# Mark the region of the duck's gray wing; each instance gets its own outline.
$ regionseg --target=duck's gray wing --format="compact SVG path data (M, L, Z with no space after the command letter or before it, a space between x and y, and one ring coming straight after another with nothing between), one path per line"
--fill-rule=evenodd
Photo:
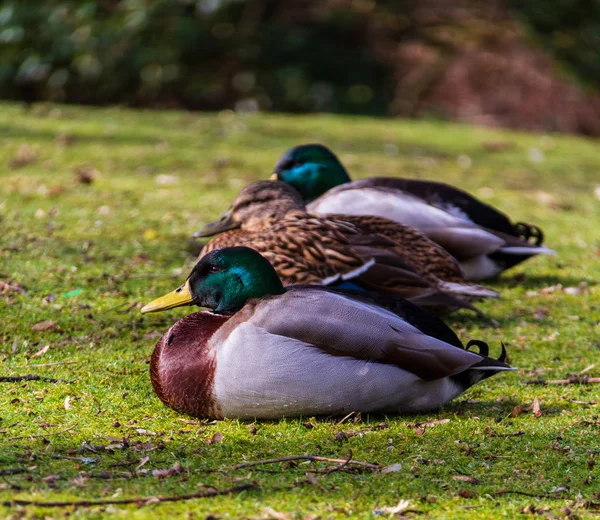
M463 214L465 218L480 226L514 236L518 236L511 221L507 215L495 208L481 201L462 189L441 182L425 180L383 177L374 177L366 179L359 180L343 185L335 189L341 189L345 186L354 188L371 187L399 190L413 195L426 201L427 203L454 214Z
M439 379L460 373L470 368L501 370L509 367L503 363L470 351L459 348L435 337L428 335L405 319L380 306L355 299L349 295L306 287L292 288L282 295L263 299L239 311L247 314L246 319L253 325L264 329L272 334L298 340L332 354L393 365L410 372L425 380ZM421 322L421 330L426 326Z
M505 243L502 239L471 221L468 216L459 211L451 212L446 209L436 206L410 193L397 189L374 185L361 186L355 181L349 184L334 188L307 206L308 211L319 214L342 213L357 215L377 215L420 230L451 253L456 259L468 258L493 252Z

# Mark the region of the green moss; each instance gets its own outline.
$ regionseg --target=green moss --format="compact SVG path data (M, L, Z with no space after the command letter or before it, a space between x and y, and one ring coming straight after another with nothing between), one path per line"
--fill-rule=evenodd
M513 518L530 504L557 514L579 497L592 498L598 490L598 469L591 463L598 449L598 386L525 386L524 381L537 377L560 379L596 363L600 347L600 261L597 229L600 223L598 142L568 137L530 135L430 122L394 121L347 117L248 116L137 111L37 105L30 113L15 105L0 105L0 219L0 280L26 292L1 285L0 375L36 374L68 380L73 383L1 383L0 469L24 469L28 472L0 478L1 499L67 500L183 494L201 491L199 484L224 488L246 481L257 481L262 489L224 497L150 505L81 508L76 516L149 518L269 516L269 507L292 517L369 517L373 511L406 499L429 518ZM560 256L530 260L490 285L501 291L504 299L480 305L500 325L497 329L465 312L448 319L463 339L484 338L498 353L504 340L517 373L499 375L477 386L438 413L406 417L363 417L359 423L310 418L315 428L303 426L308 419L258 423L254 436L243 422L198 423L165 408L154 395L146 369L157 334L190 311L186 309L142 317L137 306L176 287L193 264L189 235L227 208L234 194L247 182L268 177L279 154L296 143L320 141L338 151L353 178L371 175L401 175L442 180L461 186L520 220L539 224ZM318 484L307 482L307 468L325 465L267 466L233 471L228 468L243 461L310 453L344 459L351 449L355 460L402 465L400 472L314 474ZM511 418L515 405L530 406L537 396L543 415L537 419L530 411ZM67 511L26 507L25 517L61 516ZM185 471L159 481L151 471L170 468L178 461ZM495 494L502 489L538 494L556 494L554 499L513 494ZM91 185L78 182L76 172L86 168L95 177ZM568 294L551 286L576 287L585 281L584 294ZM49 331L31 330L35 324L49 320L56 323ZM452 479L460 474L478 478L479 485ZM20 516L18 508L3 508L3 516ZM461 488L475 491L473 499L458 495ZM448 418L448 422L421 427L413 425ZM206 444L219 431L223 442ZM333 438L340 430L349 434L345 440ZM600 375L597 365L586 374Z

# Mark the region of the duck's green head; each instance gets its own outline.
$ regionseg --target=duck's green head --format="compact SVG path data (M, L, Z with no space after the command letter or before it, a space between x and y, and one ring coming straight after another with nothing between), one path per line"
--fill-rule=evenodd
M149 303L141 309L142 313L155 312L185 305L195 305L211 309L218 314L232 314L239 311L249 299L285 292L282 284L274 269L268 261L256 251L247 247L229 247L211 251L198 262L184 284L174 291Z
M332 188L350 181L350 177L334 153L324 146L319 144L307 144L291 148L277 161L272 178L285 182L293 186L302 196L306 202L310 202Z

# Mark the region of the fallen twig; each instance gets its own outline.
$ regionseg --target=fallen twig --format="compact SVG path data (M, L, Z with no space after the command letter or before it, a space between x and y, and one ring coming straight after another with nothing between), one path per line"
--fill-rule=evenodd
M123 313L127 313L132 309L136 307L139 303L138 301L133 301L124 309L117 312Z
M129 274L125 277L132 279L145 278L176 278L181 275L163 273L137 273L133 274Z
M486 433L493 437L504 437L508 438L513 437L517 437L521 436L526 435L526 431L520 431L512 433L499 433L495 431L491 430L490 430L486 432Z
M352 411L349 413L335 424L335 426L339 426L345 422L348 418L352 417L355 413L356 412Z
M581 384L600 384L600 377L574 376L569 377L568 379L561 379L551 380L537 379L526 381L525 382L526 385L558 385Z
M29 470L22 468L9 468L5 469L0 469L0 476L17 475L15 474L27 473Z
M235 470L253 466L295 461L300 460L304 460L314 462L330 462L344 465L350 465L362 467L374 471L378 471L382 469L382 467L378 465L360 461L330 458L311 455L299 455L295 456L292 456L255 461L243 463L231 467L231 469Z
M70 381L30 374L29 375L17 376L0 376L0 382L11 382L34 381L41 381L53 383L65 383L69 384L73 382Z
M320 472L321 473L325 475L328 475L332 473L337 471L341 471L343 469L349 464L352 462L353 453L352 450L349 450L348 458L343 462L337 466L334 467Z
M68 428L56 432L44 433L45 434L25 435L7 438L8 441L12 441L21 439L30 438L38 438L52 436L57 435L68 432L72 430L77 427L77 423L72 426Z
M492 494L496 495L515 494L532 497L543 498L557 498L558 494L534 493L530 493L522 491L517 490L501 489Z
M15 285L2 281L0 281L0 288L2 291L2 293L8 292L10 290L20 292L24 294L27 293L25 289L19 286Z
M77 457L65 456L57 454L36 453L32 453L31 455L33 459L43 457L51 458L59 460L68 460L75 461L83 463L87 463L96 462L99 458L89 457Z
M155 503L183 501L200 498L207 498L241 492L250 489L257 489L260 487L255 483L248 483L221 490L213 489L208 491L190 494L169 496L163 497L159 496L155 497L140 497L128 499L83 500L79 501L43 502L16 499L5 501L1 504L5 507L18 506L16 505L26 506L30 505L38 507L86 507L100 505L115 505L119 504L124 505L128 504L147 505Z
M47 367L61 365L77 364L80 362L74 361L65 361L61 362L57 362L33 364L17 365L9 368L17 368L38 367Z

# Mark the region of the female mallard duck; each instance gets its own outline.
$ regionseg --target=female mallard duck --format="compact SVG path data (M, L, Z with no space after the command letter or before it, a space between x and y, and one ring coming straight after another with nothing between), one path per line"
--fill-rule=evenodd
M413 413L439 408L477 382L509 367L505 362L505 349L498 360L488 357L487 344L474 340L465 348L454 332L438 319L403 300L364 292L349 294L322 287L306 286L284 287L269 262L254 250L244 247L214 250L201 258L184 284L176 290L142 307L142 314L185 305L207 307L210 311L194 313L175 323L157 343L151 359L150 374L155 391L166 405L194 416L212 418L277 418L285 416L345 414L350 411L365 412ZM468 351L470 345L478 345L479 353Z
M250 184L239 193L229 210L219 220L204 227L194 236L210 236L221 232L202 249L201 256L214 249L231 246L247 246L256 249L272 263L285 285L304 284L328 285L341 283L352 279L355 287L402 296L431 311L444 312L463 307L474 309L468 301L480 298L498 296L496 292L480 286L465 283L458 263L443 249L417 230L380 217L336 215L318 216L307 213L300 194L289 185L275 181L261 181Z
M444 183L409 179L375 177L351 182L350 177L336 156L327 148L319 144L309 144L292 148L278 160L272 177L290 184L299 191L306 202L308 211L315 214L341 213L357 215L377 215L419 229L431 239L442 246L459 261L466 280L477 281L495 277L505 270L537 254L556 254L542 245L543 233L538 227L522 223L513 224L506 215L459 189Z

